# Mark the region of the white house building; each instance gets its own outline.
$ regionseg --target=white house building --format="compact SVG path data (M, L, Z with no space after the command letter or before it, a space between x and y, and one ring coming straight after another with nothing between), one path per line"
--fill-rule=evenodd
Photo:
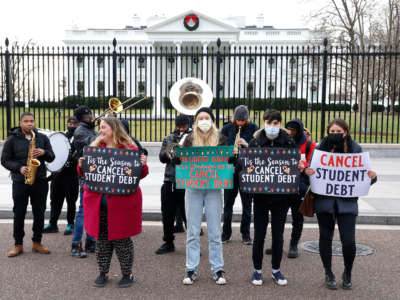
M140 17L134 16L131 24L122 29L106 29L102 28L82 29L75 27L66 31L64 44L76 52L83 47L90 47L89 53L98 53L97 62L94 56L78 58L72 71L78 74L70 77L68 84L75 86L82 95L111 95L111 87L108 83L111 65L108 61L113 39L117 39L118 63L118 89L121 94L132 95L141 92L154 96L159 106L173 82L184 77L195 77L203 79L213 87L213 92L227 98L264 97L269 98L289 96L312 99L314 92L319 89L317 74L313 78L308 75L317 73L316 68L304 76L304 65L314 69L310 61L299 60L297 55L289 56L290 52L295 54L299 46L315 45L318 41L310 30L305 28L280 29L264 25L264 16L257 16L257 25L248 26L244 17L230 17L219 20L192 10L170 18L155 16L148 18L146 26L142 26ZM217 39L221 40L220 50L223 58L219 82L220 86L216 87L216 63ZM84 69L93 71L89 80L97 80L97 90L84 89L88 75ZM100 53L109 53L103 57Z

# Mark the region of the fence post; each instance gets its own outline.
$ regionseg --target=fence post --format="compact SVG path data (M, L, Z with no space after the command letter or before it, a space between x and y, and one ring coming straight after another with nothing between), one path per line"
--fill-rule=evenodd
M216 124L218 128L219 126L219 112L220 92L219 94L220 88L220 73L221 59L221 55L220 51L221 41L219 37L217 40L217 46L216 65L216 89L215 87L216 93Z
M113 62L112 67L113 65L112 72L112 77L113 95L115 97L117 97L117 56L116 47L117 43L116 38L114 38L112 43L113 45L112 60Z
M10 53L8 48L9 44L9 42L8 38L6 38L5 43L6 47L5 56L5 68L6 94L7 104L6 108L7 118L7 137L11 127L11 104L13 100L13 95L11 77L11 71L10 66L11 62Z
M326 101L327 81L327 76L328 66L327 68L328 52L327 46L328 44L328 40L326 37L323 42L324 47L323 56L322 80L322 95L321 102L322 100L321 111L321 141L325 134L325 121Z

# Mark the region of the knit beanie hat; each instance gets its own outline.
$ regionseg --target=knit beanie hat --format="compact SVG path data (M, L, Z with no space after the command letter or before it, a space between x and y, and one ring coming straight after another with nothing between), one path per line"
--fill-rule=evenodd
M203 107L201 108L196 112L195 117L195 121L199 113L204 112L208 113L210 116L213 122L215 122L215 117L212 111L209 107Z
M240 121L247 121L249 118L249 112L246 106L244 105L240 105L236 107L234 113L234 119Z

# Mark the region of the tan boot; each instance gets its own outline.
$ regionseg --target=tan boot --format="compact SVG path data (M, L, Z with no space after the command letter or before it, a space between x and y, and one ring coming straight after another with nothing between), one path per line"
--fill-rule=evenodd
M33 252L37 252L41 254L50 254L50 251L40 243L33 242L32 246L32 250Z
M8 252L8 257L14 257L20 255L22 252L23 254L23 246L21 245L15 245L15 246L12 250Z

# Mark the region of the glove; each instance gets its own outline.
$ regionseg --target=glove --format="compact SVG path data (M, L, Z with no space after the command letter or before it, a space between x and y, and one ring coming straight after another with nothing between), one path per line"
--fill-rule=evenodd
M231 157L229 157L228 162L230 164L236 164L237 160L237 156L235 155Z
M181 163L181 161L179 157L175 157L171 160L172 164L176 165L180 165Z

